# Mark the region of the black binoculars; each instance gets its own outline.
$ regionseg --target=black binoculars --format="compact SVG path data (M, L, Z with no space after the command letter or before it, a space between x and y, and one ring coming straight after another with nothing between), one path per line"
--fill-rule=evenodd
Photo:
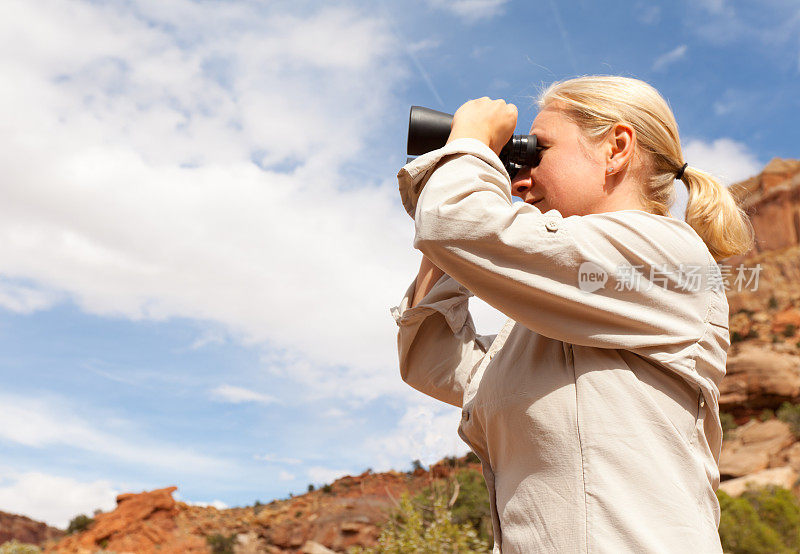
M446 144L451 130L453 115L418 106L412 106L410 112L408 133L407 152L408 156L418 156L442 147ZM523 166L536 167L539 162L539 153L542 147L537 147L537 139L535 135L514 135L501 150L499 157L512 180Z

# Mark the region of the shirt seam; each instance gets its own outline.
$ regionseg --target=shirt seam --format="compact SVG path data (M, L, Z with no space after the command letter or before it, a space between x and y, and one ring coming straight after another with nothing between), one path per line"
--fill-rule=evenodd
M701 342L708 333L714 323L710 321L715 303L715 297L713 292L709 291L709 299L707 305L706 313L704 319L703 331L700 336L695 342L693 346L693 353L689 359L692 363L692 367L696 368L697 359L701 348ZM696 406L696 414L694 430L691 442L689 443L692 450L699 448L697 428L700 418L701 407L700 406L700 400L704 398L704 394L703 387L699 387L699 397ZM709 400L705 400L706 407L709 403ZM698 374L699 379L704 378Z
M584 552L588 553L588 539L589 535L588 512L588 507L586 487L586 470L585 455L581 437L580 426L579 408L580 404L578 397L578 385L574 357L571 361L575 390L576 414L576 432L578 436L578 441L581 454L582 483L583 485L583 497L585 518L584 541ZM572 348L571 343L568 347Z

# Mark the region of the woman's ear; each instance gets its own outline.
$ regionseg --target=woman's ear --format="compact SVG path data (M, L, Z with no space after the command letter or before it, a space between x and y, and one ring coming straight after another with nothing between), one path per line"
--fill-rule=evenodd
M606 172L608 175L616 173L628 166L632 159L636 142L636 137L635 130L629 125L625 123L616 123L609 134L607 141L607 151L608 153L606 163L607 168Z

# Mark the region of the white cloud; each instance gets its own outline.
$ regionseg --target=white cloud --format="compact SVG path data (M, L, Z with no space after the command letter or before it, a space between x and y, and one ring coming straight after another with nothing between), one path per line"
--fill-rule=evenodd
M212 344L225 344L225 337L224 333L213 331L206 331L204 333L188 346L188 350L198 350Z
M315 466L308 469L307 474L311 481L316 484L329 484L338 479L344 476L350 475L354 475L356 472L344 469L333 469L321 466Z
M685 57L688 48L685 44L679 46L657 58L653 64L652 68L654 71L658 71L662 70L668 66Z
M429 4L434 8L448 11L468 22L473 22L481 19L490 18L501 14L508 0L428 0Z
M277 456L272 454L265 454L261 455L254 455L254 459L268 462L273 463L282 464L297 465L303 462L301 459L295 458Z
M394 326L389 310L414 274L419 256L412 250L413 223L401 207L391 172L383 178L364 169L365 149L393 105L394 91L407 77L402 50L392 43L388 22L340 7L320 8L300 16L265 11L252 4L139 2L109 5L54 0L46 5L10 0L0 8L0 71L5 77L0 84L0 154L4 184L0 192L0 275L32 284L30 292L2 297L2 304L17 310L46 309L58 295L74 301L87 313L142 319L188 318L219 326L233 339L270 348L289 364L315 369L298 375L309 394L377 396L396 392Z
M749 149L746 144L726 138L721 138L710 142L694 139L687 141L682 147L684 159L691 166L706 171L718 179L727 186L742 181L759 173L764 166ZM683 218L685 212L688 195L685 185L678 181L676 185L676 201L670 212L677 217Z
M330 408L324 413L324 417L329 418L340 418L345 416L346 412L340 409L336 408Z
M278 402L277 398L240 387L225 384L217 387L211 391L212 397L222 401L234 403L256 402L260 403L269 404Z
M55 304L58 299L56 294L51 291L9 282L0 277L0 307L4 308L17 313L28 314L41 310L49 308Z
M743 180L758 174L764 166L749 149L746 144L726 138L719 138L710 143L700 140L689 140L682 148L684 158L690 165L706 171L719 178L724 184L729 185Z
M418 459L424 464L428 465L441 459L446 456L464 454L470 450L457 433L461 413L459 409L436 400L418 395L415 402L408 406L394 429L387 433L366 439L363 448L370 453L369 459L374 461L373 466L378 472L392 468L397 469L397 461L406 457L408 464L414 459Z
M436 48L440 45L440 41L438 40L428 38L422 40L407 44L406 47L409 52L413 54L417 54L424 51L428 50L432 50Z
M0 479L0 510L27 516L35 520L43 521L52 526L65 529L72 518L80 514L84 514L92 517L95 510L110 511L116 507L116 496L121 492L107 480L98 480L90 482L81 482L70 478L36 472L25 472L3 471L3 475Z
M469 310L476 328L476 332L481 335L493 335L498 333L509 317L497 310L475 295L469 299Z
M291 481L295 479L295 475L284 470L281 470L278 476L280 481Z
M0 440L36 449L54 446L74 449L139 466L172 469L179 466L184 471L203 473L231 470L229 462L193 452L185 448L140 437L144 434L123 421L112 421L114 428L103 429L103 421L110 418L95 416L91 421L78 414L78 409L56 397L29 397L0 394Z
M216 499L211 502L189 501L183 500L178 496L177 491L172 495L176 500L180 500L188 505L202 507L212 507L221 510L227 509L231 506L220 500Z

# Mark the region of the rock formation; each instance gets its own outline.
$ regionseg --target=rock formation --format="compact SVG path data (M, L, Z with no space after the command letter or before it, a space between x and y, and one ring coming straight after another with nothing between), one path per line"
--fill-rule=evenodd
M746 267L756 267L757 263L762 266L757 291L746 290L728 295L732 314L742 309L763 310L773 298L782 305L800 298L800 160L786 160L775 158L766 166L761 174L741 183L729 187L739 201L740 206L748 213L755 232L756 240L754 249L745 255L732 257L722 262L735 268L742 264Z
M211 552L207 536L232 541L235 554L343 552L350 546L371 546L375 544L382 526L403 492L417 493L435 478L448 478L461 469L479 470L481 466L461 460L457 467L444 462L431 467L430 472L420 469L412 473L391 472L376 474L368 471L360 475L343 477L324 489L268 504L221 510L211 507L190 506L171 497L177 487L117 496L118 507L112 512L97 515L94 523L86 531L48 543L45 552L52 554L92 554L102 549L120 554L125 553L148 554L157 552L166 554Z
M41 545L46 541L50 539L57 539L64 535L64 531L49 526L43 522L39 522L25 516L6 513L0 511L0 545L13 539L26 544Z
M84 532L66 537L54 545L49 545L44 552L50 552L82 554L102 549L120 553L129 552L140 554L162 553L167 554L204 554L209 551L207 543L203 536L178 532L178 517L181 512L171 494L178 488L174 486L138 494L129 493L117 495L117 507L113 512L96 514L94 523Z

